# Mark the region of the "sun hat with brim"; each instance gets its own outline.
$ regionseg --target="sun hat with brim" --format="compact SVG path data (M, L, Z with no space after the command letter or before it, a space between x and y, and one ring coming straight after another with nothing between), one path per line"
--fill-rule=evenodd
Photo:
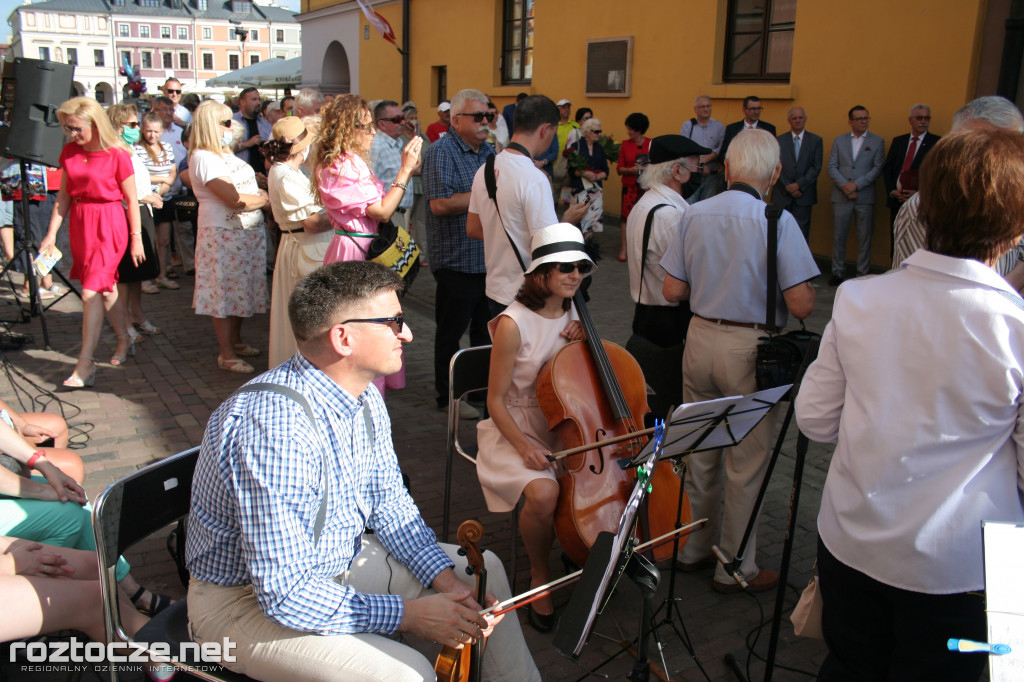
M584 241L583 236L579 228L571 224L565 223L560 223L541 229L533 236L531 255L532 261L525 272L529 274L545 263L563 263L584 261L593 262L584 249Z
M312 143L314 135L308 132L300 117L290 116L281 119L272 126L272 135L274 139L284 143L291 144L290 154L294 155L300 153L308 147Z

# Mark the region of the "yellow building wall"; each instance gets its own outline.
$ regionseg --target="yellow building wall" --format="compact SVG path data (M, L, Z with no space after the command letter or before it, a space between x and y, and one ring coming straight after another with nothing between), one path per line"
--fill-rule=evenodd
M500 86L501 0L410 0L410 98L418 104L424 125L434 121L434 66L447 66L448 96L468 86L487 92L501 109L520 91L570 99L574 108L592 107L605 132L619 141L625 138L624 118L633 111L643 112L652 120L648 136L679 132L681 124L693 116L692 101L699 93L713 96L713 117L727 124L742 117L741 102L744 95L759 94L765 109L761 118L776 125L780 133L788 130L786 110L796 104L808 109L808 130L824 137L825 167L833 138L848 131L847 110L858 103L871 112L870 130L886 139L886 149L892 137L909 131L907 116L911 105L922 101L932 106L932 132L946 135L954 112L973 96L986 0L866 0L853 4L831 0L802 0L798 3L790 84L721 84L727 0L647 2L640 11L631 11L619 0L590 0L586 3L537 0L535 7L533 76L531 86ZM630 97L583 97L587 39L634 36ZM359 63L361 94L366 100L401 97L401 55L371 28L369 39L360 41ZM817 254L832 253L831 182L823 166L818 188L819 200L812 219L811 248ZM883 268L889 265L889 212L884 201L884 186L878 181L872 261ZM605 211L619 213L621 188L614 170L605 185ZM401 2L374 5L390 23L402 44ZM304 0L304 12L331 4ZM848 259L855 259L855 229L850 236Z

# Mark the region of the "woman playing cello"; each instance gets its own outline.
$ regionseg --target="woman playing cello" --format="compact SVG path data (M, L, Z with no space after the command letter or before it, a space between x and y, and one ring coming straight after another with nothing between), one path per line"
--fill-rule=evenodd
M584 278L596 267L584 251L583 237L578 227L561 222L536 232L532 244L533 259L515 301L489 324L493 343L487 402L490 418L478 424L479 453L477 471L490 512L512 511L521 495L526 497L518 523L531 566L531 588L549 581L548 557L555 538L554 514L560 490L553 465L546 457L560 447L558 436L550 432L536 398L536 382L539 371L567 342L583 339L583 330L570 311L571 300ZM551 630L555 621L550 596L531 604L529 623L543 633Z

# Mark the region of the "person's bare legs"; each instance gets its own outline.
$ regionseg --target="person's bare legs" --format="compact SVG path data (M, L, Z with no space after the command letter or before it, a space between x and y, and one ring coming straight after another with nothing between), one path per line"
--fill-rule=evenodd
M233 316L224 318L218 317L213 317L213 323L217 339L220 357L223 362L229 362L240 359L237 355L233 344L232 337L237 338L240 332L240 325L241 319Z
M530 563L531 579L531 589L550 582L550 572L548 564L549 555L555 538L554 517L559 491L558 482L548 479L537 479L528 483L524 491L525 502L520 513L519 528ZM550 595L533 602L533 608L539 615L548 615L554 612L553 604Z
M170 263L170 252L171 222L163 222L156 225L156 247L159 264L159 272L157 280L165 280L167 276L167 270Z

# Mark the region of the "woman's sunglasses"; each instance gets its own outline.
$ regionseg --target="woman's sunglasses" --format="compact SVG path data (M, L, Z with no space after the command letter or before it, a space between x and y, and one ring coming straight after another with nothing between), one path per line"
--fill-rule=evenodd
M576 270L578 270L581 275L589 274L593 268L593 263L586 261L575 263L559 263L557 268L560 273L569 274Z
M134 122L127 122L123 125L133 128L139 128L140 124L136 121L132 121Z

